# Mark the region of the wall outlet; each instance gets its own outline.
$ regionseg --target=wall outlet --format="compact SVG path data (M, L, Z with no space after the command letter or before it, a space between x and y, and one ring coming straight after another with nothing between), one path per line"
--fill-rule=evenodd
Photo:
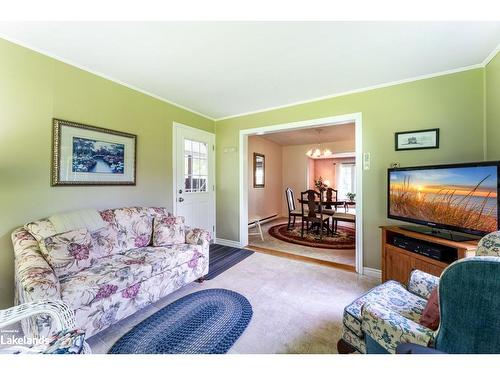
M363 169L365 170L369 170L370 168L371 160L371 156L369 152L365 152L364 154L363 152Z

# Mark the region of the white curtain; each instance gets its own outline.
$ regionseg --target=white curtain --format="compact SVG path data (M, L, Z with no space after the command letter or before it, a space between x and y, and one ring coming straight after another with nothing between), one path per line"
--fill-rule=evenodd
M336 175L338 195L338 200L347 200L346 193L355 193L356 189L356 169L354 163L338 163L337 166Z

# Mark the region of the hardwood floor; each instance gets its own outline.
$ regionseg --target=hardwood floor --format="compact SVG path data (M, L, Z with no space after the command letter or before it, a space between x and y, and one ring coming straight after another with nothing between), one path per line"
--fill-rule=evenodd
M277 256L289 259L298 260L310 263L341 269L353 272L355 272L355 267L351 265L344 264L320 259L294 254L268 248L252 245L250 245L245 247L253 251L275 256Z
M288 222L286 218L281 217L263 224L262 225L264 240L261 240L259 236L250 236L248 248L255 251L271 255L308 262L351 271L355 271L355 250L340 250L318 248L294 244L282 241L269 235L268 231L272 226Z

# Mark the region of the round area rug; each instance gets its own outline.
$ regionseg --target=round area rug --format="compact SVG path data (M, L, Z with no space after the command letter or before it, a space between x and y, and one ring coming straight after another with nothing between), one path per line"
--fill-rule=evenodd
M298 224L290 230L287 229L287 223L281 224L271 227L268 232L274 238L287 242L301 245L328 249L347 250L347 249L351 250L355 248L355 232L354 228L338 225L337 234L328 236L324 233L321 241L315 231L310 231L308 234L304 229L304 238L301 237L301 228L300 223Z
M185 296L165 307L137 325L117 341L109 351L110 354L222 354L227 352L247 327L253 314L252 308L248 300L243 296L233 291L222 289L207 289Z

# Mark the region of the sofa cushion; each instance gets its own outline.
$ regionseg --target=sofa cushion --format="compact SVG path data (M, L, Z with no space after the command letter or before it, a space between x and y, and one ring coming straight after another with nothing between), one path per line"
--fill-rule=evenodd
M154 218L153 225L153 246L164 246L176 244L181 244L185 243L185 230L184 217L159 216Z
M118 234L118 242L121 252L126 251L131 249L144 247L149 245L151 241L152 231L152 222L153 218L150 214L147 208L135 207L128 208L121 208L113 210L114 224Z
M149 278L185 264L192 268L197 267L198 259L202 255L199 251L199 246L182 244L165 247L149 247L129 250L123 254L115 254L109 257L97 259L92 266L60 281L62 299L75 309L89 305L94 302L111 296L116 293L120 293L128 288Z
M145 209L147 210L147 211L152 217L161 216L173 216L168 210L167 208L163 207L149 207Z
M57 233L61 233L82 228L85 228L92 232L104 227L105 223L99 213L96 209L82 209L61 213L55 214L49 217L57 232Z
M93 247L95 258L100 258L109 256L115 254L120 253L121 249L118 243L118 234L116 229L114 225L106 223L105 227L90 233L92 238L93 243Z
M395 312L415 322L418 322L426 305L426 300L407 291L405 287L398 282L391 280L377 286L369 291L365 294L354 301L344 309L343 324L359 337L363 338L361 326L361 308L367 302L375 302L385 306Z
M37 221L31 222L24 225L24 229L34 237L38 243L40 248L41 249L45 247L45 239L49 237L53 236L57 234L57 232L54 226L50 220L46 219L42 219Z
M45 247L40 249L42 254L52 268L58 278L62 278L90 267L93 258L92 247L92 239L87 229L80 229L66 232L49 237L45 239Z
M140 249L136 249L130 250L123 254L124 255L136 261L151 265L153 275L161 273L179 266L188 263L194 268L196 266L198 258L204 255L199 251L200 247L196 245L179 244L161 247L148 247Z
M139 262L120 254L113 254L112 256L98 259L91 267L83 270L75 274L60 280L62 300L75 309L82 306L86 306L94 302L108 297L138 282L145 280L151 276L152 272L152 265L143 262Z

